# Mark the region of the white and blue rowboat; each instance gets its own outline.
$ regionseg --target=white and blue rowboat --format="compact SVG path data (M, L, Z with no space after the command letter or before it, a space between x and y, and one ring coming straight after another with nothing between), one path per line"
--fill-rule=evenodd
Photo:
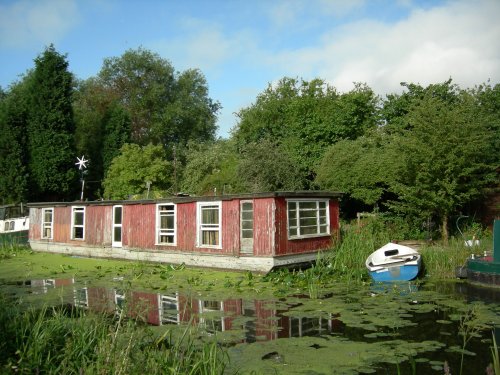
M393 243L388 243L371 254L366 260L366 266L370 275L374 281L388 282L395 281L408 281L416 278L420 270L421 262L421 256L416 250L406 246Z

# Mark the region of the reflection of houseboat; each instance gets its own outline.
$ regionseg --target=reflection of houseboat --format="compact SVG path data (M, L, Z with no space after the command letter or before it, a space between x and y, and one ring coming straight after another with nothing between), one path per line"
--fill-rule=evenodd
M28 240L29 220L28 214L29 215L28 209L25 205L22 204L18 205L8 205L0 206L0 246L7 244L27 244Z
M120 289L97 286L87 286L77 285L74 279L47 279L43 280L30 280L29 284L33 289L33 293L47 293L49 289L60 288L65 288L65 293L59 292L58 296L63 302L73 306L111 315L125 313L125 316L133 317L151 325L157 326L174 324L178 325L190 323L196 325L208 334L233 330L243 332L240 341L245 342L265 341L291 337L316 336L325 333L339 332L342 328L342 324L333 313L327 314L323 317L295 317L283 310L277 309L272 301L234 298L221 300L200 298L175 292L167 293L158 293L130 290L126 292Z
M203 197L175 197L160 200L30 203L30 245L35 250L94 257L118 258L161 262L196 266L268 272L275 267L314 261L318 252L331 246L333 236L338 235L339 223L338 193L313 191L300 192L283 192Z

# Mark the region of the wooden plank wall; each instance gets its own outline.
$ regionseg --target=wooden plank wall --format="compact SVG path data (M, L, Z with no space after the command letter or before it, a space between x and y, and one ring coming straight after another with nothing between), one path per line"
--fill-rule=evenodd
M275 234L275 221L279 221L274 212L275 199L273 198L266 198L262 199L254 199L254 255L259 256L272 256L274 252Z

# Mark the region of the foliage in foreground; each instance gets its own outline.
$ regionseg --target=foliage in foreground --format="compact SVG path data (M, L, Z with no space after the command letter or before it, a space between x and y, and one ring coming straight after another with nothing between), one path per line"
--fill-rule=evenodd
M227 356L214 339L200 346L194 343L192 328L186 328L181 336L174 340L169 330L161 337L156 336L153 330L137 321L125 319L123 313L114 319L106 315L61 307L36 309L32 307L26 310L9 300L4 296L0 296L0 365L4 373L93 374L147 374L221 374L227 363Z

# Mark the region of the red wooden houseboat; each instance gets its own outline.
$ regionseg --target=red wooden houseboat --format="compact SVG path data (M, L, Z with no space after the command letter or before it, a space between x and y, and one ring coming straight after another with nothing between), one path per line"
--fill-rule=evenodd
M305 191L194 197L176 196L166 199L157 200L30 203L29 243L33 250L92 257L120 258L196 266L268 272L271 268L314 261L319 251L329 248L339 229L339 192Z

